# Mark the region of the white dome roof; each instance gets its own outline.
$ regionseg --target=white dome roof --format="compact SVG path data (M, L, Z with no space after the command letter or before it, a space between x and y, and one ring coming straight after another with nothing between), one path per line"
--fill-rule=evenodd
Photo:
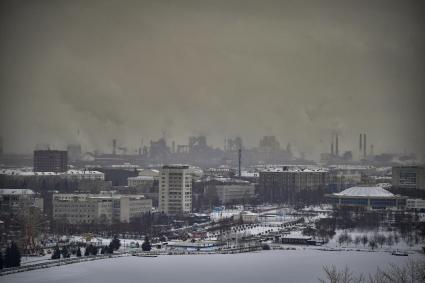
M381 187L372 186L368 187L363 187L360 186L356 187L352 187L345 190L339 193L335 193L334 195L339 196L343 196L362 197L394 197L394 194L386 190Z

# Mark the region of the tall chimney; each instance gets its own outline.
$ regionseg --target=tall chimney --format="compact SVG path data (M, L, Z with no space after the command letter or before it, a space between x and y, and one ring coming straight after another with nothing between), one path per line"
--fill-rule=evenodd
M339 155L339 145L338 134L336 134L336 139L335 144L336 142L335 149L335 153L338 157Z
M113 155L116 155L116 139L113 139Z
M363 137L363 154L365 159L367 155L366 152L367 147L366 140L366 135L364 132Z
M362 134L360 134L359 141L359 151L362 152Z
M332 136L331 147L331 154L333 157L334 153L334 147L333 138Z
M241 154L242 156L241 152L241 148L239 148L238 153L238 169L239 177L241 177L241 156L242 158Z

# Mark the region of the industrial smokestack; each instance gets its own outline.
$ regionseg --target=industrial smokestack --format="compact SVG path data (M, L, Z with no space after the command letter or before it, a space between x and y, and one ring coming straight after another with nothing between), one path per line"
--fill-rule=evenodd
M360 134L359 139L359 151L362 152L362 134Z
M363 154L365 159L367 155L366 151L367 147L366 138L366 134L363 134Z
M331 147L331 154L333 157L334 153L334 147L333 138L332 136Z
M240 178L241 176L241 156L242 158L241 154L242 156L241 151L242 151L241 148L239 148L238 153L238 173Z
M116 139L113 139L113 150L112 154L115 155L116 155Z
M336 142L335 147L335 152L336 156L339 156L339 145L338 134L336 134L336 139L335 144Z

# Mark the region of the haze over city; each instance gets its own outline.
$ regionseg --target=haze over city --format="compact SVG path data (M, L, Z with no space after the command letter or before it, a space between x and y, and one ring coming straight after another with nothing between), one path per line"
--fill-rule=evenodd
M54 148L63 149L69 143L81 143L84 150L111 152L111 139L116 138L125 146L136 149L143 138L145 144L164 136L169 141L186 142L189 135L206 135L210 145L223 148L224 138L241 136L248 147L257 146L261 135L275 135L283 146L290 142L296 152L304 152L308 158L317 159L320 152L328 151L332 133L340 133L341 148L348 150L356 147L358 134L366 131L377 152L413 152L421 156L425 153L424 109L425 41L423 34L424 4L420 1L178 1L129 1L124 5L119 1L1 1L0 92L0 134L3 138L5 152L30 154L37 144L48 144Z
M179 0L1 0L0 11L0 281L10 283L67 283L82 282L105 283L128 282L195 283L238 282L242 283L275 282L330 283L425 282L425 0Z

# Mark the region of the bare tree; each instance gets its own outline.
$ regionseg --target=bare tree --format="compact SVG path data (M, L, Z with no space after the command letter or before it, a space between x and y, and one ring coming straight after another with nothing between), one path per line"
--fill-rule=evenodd
M357 235L354 240L354 243L356 247L359 245L362 239L363 238L359 235Z
M375 240L374 239L370 239L369 241L369 245L372 250L374 250L377 246L377 244Z
M394 233L393 239L394 237L394 242L397 246L400 241L400 237L398 233Z
M394 244L394 239L392 234L389 234L386 239L386 244L390 247L392 247Z
M361 241L364 247L365 247L365 246L368 242L369 240L367 235L365 234L364 234L361 239Z
M325 275L325 279L319 278L319 282L324 283L395 283L403 282L416 283L425 282L425 260L413 261L414 260L408 262L403 266L398 266L394 264L390 264L386 269L382 269L378 268L376 272L372 274L369 274L367 278L362 274L355 276L347 266L343 270L339 270L334 266L324 266L323 268Z
M325 273L326 278L325 279L319 278L319 282L324 283L328 283L326 282L333 283L364 283L366 282L364 277L361 273L357 278L350 269L346 266L343 270L338 270L335 266L331 265L333 266L324 266L323 269Z

